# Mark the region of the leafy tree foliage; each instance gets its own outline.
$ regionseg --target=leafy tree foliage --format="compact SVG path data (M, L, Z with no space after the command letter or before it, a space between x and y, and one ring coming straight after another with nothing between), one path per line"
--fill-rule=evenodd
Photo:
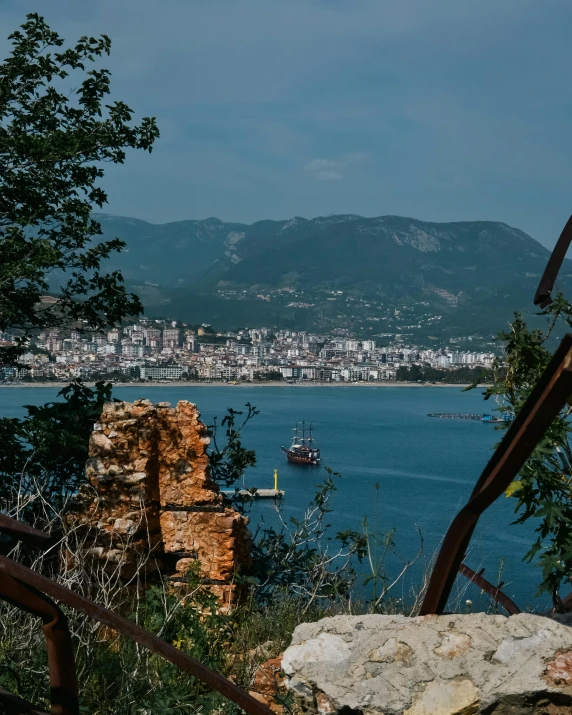
M536 520L537 537L524 559L530 562L536 557L538 566L543 570L539 593L547 592L551 594L556 610L563 610L560 592L564 584L572 584L572 452L571 443L572 421L572 401L561 412L507 491L507 496L517 499L515 510L519 515L514 524L521 524L532 518ZM572 325L572 305L560 293L553 303L540 313L548 320L546 331L528 328L521 315L516 314L509 330L498 335L505 344L505 356L494 364L494 384L485 391L485 399L496 399L498 412L515 415L519 412L550 360L554 331Z
M272 370L267 372L258 371L253 373L254 380L263 381L281 381L283 378L282 373L278 370Z
M47 503L55 514L85 479L85 462L88 456L88 443L90 434L103 409L104 402L111 400L111 385L99 382L91 389L78 380L62 389L58 395L62 399L39 406L26 406L28 414L25 418L0 418L0 508L16 503L16 495L19 495L19 518L26 517L34 519ZM37 495L41 495L44 505L37 504Z
M223 487L229 487L238 481L243 475L248 467L255 466L256 462L256 455L254 450L248 450L242 446L241 433L246 424L259 412L251 403L246 403L246 413L229 407L226 414L220 422L215 418L212 425L208 426L211 442L211 446L209 450L209 463L213 480ZM220 442L220 430L224 430L224 443Z
M406 382L441 382L450 384L483 383L492 381L492 375L491 371L485 368L476 368L465 366L449 370L434 368L428 364L407 366L403 365L399 367L396 372L396 380Z
M43 18L34 12L21 27L9 36L13 46L11 55L0 64L0 330L14 329L20 337L20 345L0 351L0 363L14 364L22 350L27 334L32 330L73 324L83 330L99 330L125 316L139 314L142 309L139 299L126 291L120 272L105 273L100 263L124 245L121 240L100 241L101 226L91 215L94 205L101 208L107 201L106 193L96 184L103 175L103 163L124 163L127 148L150 150L159 133L154 118L144 117L139 125L132 124L132 110L121 101L105 103L110 90L110 72L105 69L86 70L88 64L110 52L111 41L106 35L96 38L84 36L72 47L64 48L64 40L46 24ZM56 280L60 283L54 303L40 302Z

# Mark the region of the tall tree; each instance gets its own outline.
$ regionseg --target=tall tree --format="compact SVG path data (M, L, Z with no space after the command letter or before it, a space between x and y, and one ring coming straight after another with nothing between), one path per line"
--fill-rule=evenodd
M518 515L513 523L520 524L534 518L536 538L523 560L535 563L542 571L538 592L551 594L555 609L564 610L560 591L569 592L572 585L572 399L563 409L534 450L517 477L507 490L506 495L516 500L515 511ZM494 384L484 392L486 399L495 399L500 414L513 416L519 413L550 360L554 344L553 335L572 327L572 304L559 293L554 301L539 314L547 318L546 330L528 328L521 315L516 314L509 330L498 335L504 344L504 356L493 366Z
M0 364L13 365L24 349L30 331L73 324L87 331L101 330L126 316L141 313L142 306L136 295L127 293L120 272L106 272L101 262L124 245L119 239L102 241L100 224L91 216L94 207L103 207L108 197L99 184L105 162L124 163L127 147L150 151L159 133L154 117L144 117L139 125L132 124L132 110L121 101L105 103L110 91L110 72L105 69L86 69L87 65L110 53L111 41L106 35L96 38L84 36L72 47L64 49L64 40L34 12L21 27L9 36L13 46L11 55L0 64L0 331L13 330L20 338L13 348L0 348ZM51 289L56 301L40 300Z

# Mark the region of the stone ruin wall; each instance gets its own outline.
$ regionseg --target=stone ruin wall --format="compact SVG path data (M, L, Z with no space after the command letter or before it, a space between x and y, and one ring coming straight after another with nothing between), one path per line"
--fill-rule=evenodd
M107 403L90 439L86 469L87 483L80 488L75 508L68 516L68 526L75 527L84 540L85 552L107 568L119 568L124 577L129 578L139 569L149 576L160 571L163 577L181 581L190 565L198 560L201 575L225 606L234 603L238 595L233 580L236 572L250 564L251 535L247 527L248 519L224 504L219 488L210 478L207 448L210 440L196 405L181 400L175 408L164 402L156 403L142 399L131 403L123 402Z

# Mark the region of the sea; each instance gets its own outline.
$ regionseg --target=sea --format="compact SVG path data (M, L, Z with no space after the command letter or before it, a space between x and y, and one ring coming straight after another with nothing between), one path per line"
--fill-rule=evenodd
M466 391L456 387L284 386L116 386L113 396L130 401L146 396L154 402L188 400L197 404L206 424L223 417L228 407L243 411L247 402L255 406L259 412L242 431L243 446L256 450L257 464L245 474L244 487L272 488L274 468L278 470L279 488L286 492L278 510L273 500L260 500L250 509L250 528L254 533L261 525L294 528L290 518L301 520L311 504L318 485L328 476L324 468L290 465L279 447L289 445L294 425L303 419L312 423L317 446L321 449L322 463L338 474L326 521L329 552L337 549L336 533L349 529L360 532L366 522L376 563L382 558L384 535L392 531L395 548L384 563L388 578L392 578L419 552L422 535L422 554L394 588L391 595L409 602L457 511L463 506L502 435L496 426L476 421L432 418L427 413L489 413L495 405L484 401L482 388ZM522 609L544 610L550 605L546 597L535 597L540 569L521 561L533 542L536 523L514 525L516 500L503 496L480 518L465 561L475 572L485 568L484 577L494 583L504 582L503 589ZM0 417L20 417L26 414L25 405L38 405L57 398L58 387L0 388ZM476 587L459 575L452 597L466 609L486 608L486 600ZM372 573L368 560L358 565L357 590ZM373 585L363 586L364 599Z

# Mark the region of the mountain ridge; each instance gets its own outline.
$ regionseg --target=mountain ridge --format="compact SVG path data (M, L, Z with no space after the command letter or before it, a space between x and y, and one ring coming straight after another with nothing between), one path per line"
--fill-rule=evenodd
M224 314L259 325L270 319L276 327L299 324L315 330L352 327L369 335L378 322L397 333L400 312L407 312L415 335L427 335L431 322L455 325L455 317L475 315L470 307L499 299L498 309L487 307L488 316L478 316L482 331L496 332L525 299L524 288L539 280L551 252L526 233L500 221L431 222L391 215L368 218L354 214L258 221L251 224L221 221L215 217L158 224L107 214L95 214L105 236L122 238L128 249L109 260L109 268L122 270L127 282L140 293L151 314L172 312L174 317L230 327ZM565 260L559 281L564 287L572 283L572 261ZM468 316L463 325L454 327L455 333L472 330ZM532 293L529 302L533 314ZM199 305L204 315L197 315Z

